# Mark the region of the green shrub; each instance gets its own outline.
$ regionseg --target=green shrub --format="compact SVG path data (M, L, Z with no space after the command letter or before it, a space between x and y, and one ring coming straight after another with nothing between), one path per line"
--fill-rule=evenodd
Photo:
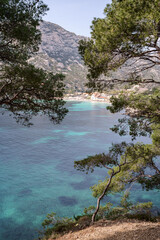
M68 231L72 229L75 224L75 220L71 218L61 218L56 216L56 213L52 212L52 213L47 215L45 220L42 222L43 230L44 228L43 234L46 238L47 240L52 234L56 235L58 233L63 233Z

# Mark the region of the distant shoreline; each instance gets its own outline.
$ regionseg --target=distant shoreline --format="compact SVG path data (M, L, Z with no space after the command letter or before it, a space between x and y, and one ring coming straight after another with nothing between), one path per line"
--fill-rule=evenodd
M90 102L95 103L93 102L98 103L104 103L111 104L109 100L94 100L82 98L72 97L73 98L64 97L63 100L66 101L73 101L82 102L80 101L85 102Z
M104 103L111 104L110 101L110 99L111 95L96 93L98 92L94 93L91 95L87 94L89 93L84 93L75 95L73 94L69 94L65 95L63 99L66 101L83 101L90 102L95 103L93 102Z

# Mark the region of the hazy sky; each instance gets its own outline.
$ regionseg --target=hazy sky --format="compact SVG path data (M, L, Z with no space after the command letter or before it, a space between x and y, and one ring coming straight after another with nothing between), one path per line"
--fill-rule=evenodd
M104 7L105 9L106 4L111 3L111 0L44 0L42 1L48 5L50 9L47 14L44 18L44 20L52 22L57 24L69 31L73 32L79 35L88 36L90 36L90 26L94 17L99 17L103 18L104 14L103 13Z

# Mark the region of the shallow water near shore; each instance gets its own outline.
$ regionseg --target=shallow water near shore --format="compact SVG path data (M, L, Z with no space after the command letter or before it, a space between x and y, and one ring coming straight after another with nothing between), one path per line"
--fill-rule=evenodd
M102 169L97 170L93 173L87 175L74 169L74 161L82 159L89 155L106 152L113 142L130 141L129 137L122 138L111 132L110 128L122 114L111 114L106 109L106 103L78 102L68 102L67 105L69 112L62 123L59 125L54 125L45 117L38 116L33 118L34 125L29 128L16 124L14 119L6 115L0 115L0 132L1 136L0 141L0 179L1 183L0 188L0 208L1 212L0 219L0 240L30 240L37 237L36 231L41 228L41 223L47 214L51 212L56 212L58 216L67 216L71 217L82 213L84 207L95 204L97 200L92 197L89 187L97 183L98 180L104 179L106 175L106 171ZM134 186L134 192L131 196L134 201L153 201L158 207L160 193L156 192L142 192L137 190L140 187ZM119 198L116 196L111 196L107 199L116 204ZM147 142L150 140L143 137L143 141Z

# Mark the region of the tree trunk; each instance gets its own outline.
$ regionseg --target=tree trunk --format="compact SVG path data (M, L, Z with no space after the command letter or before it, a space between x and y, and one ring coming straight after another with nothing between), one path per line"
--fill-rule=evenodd
M101 199L103 198L109 187L111 183L112 178L114 175L113 171L109 179L108 183L103 192L97 200L97 206L95 211L93 215L92 216L92 223L96 222L95 221L96 216L99 210L100 204Z

